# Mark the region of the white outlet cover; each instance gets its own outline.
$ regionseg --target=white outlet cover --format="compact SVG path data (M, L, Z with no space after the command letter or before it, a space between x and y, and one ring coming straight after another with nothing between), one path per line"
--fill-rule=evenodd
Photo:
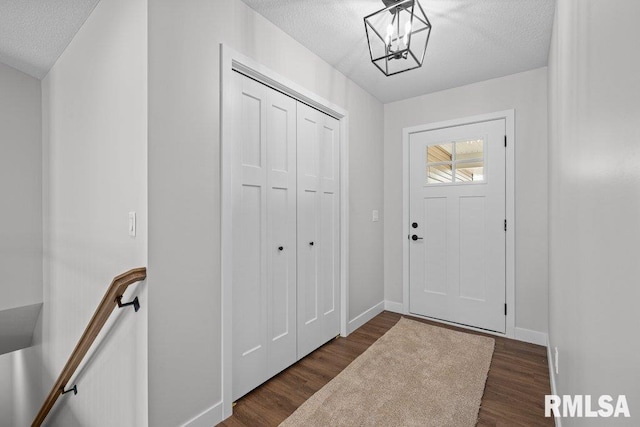
M373 210L372 213L372 221L375 222L379 221L379 211L377 210Z

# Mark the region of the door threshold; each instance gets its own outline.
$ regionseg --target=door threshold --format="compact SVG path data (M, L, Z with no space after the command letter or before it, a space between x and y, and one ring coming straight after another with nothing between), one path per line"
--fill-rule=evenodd
M513 336L509 336L506 332L502 332L485 329L469 325L458 323L436 318L410 312L403 315L415 317L420 319L429 320L434 322L456 327L470 330L491 335L515 339Z

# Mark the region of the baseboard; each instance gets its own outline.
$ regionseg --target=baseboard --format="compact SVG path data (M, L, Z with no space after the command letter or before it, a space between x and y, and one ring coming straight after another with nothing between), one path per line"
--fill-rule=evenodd
M181 427L211 427L216 425L223 421L223 402L221 401L211 407L202 412L186 422L181 425Z
M516 327L514 337L517 340L539 345L543 346L547 346L547 341L548 339L547 334L542 332L521 328Z
M350 334L366 323L373 318L384 311L385 307L385 302L383 301L379 303L368 309L347 323L347 333Z
M400 314L404 314L404 307L403 303L395 302L386 300L385 302L384 300L385 310L388 311Z
M552 356L551 345L550 341L547 344L547 352L549 372L550 384L551 390L551 394L558 396L558 392L556 388L555 371L553 363L554 360ZM561 418L554 413L555 423L555 427L561 427Z

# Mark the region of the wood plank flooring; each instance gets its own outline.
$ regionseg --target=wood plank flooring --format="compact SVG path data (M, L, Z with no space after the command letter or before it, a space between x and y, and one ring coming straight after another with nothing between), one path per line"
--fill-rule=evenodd
M334 339L239 400L234 408L233 415L220 425L231 427L276 426L297 409L300 405L339 373L397 322L402 315L389 312L383 312L347 337ZM546 348L500 337L490 336L496 340L494 353L479 414L478 426L539 426L554 425L553 418L544 418L544 394L550 394L549 375ZM438 326L470 333L474 332L407 316L412 319Z

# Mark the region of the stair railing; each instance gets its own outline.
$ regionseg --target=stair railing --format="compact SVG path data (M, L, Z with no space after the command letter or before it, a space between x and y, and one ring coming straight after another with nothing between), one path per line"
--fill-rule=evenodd
M132 306L137 312L140 307L137 296L132 302L122 303L122 296L129 286L146 278L146 267L134 269L115 277L93 315L64 367L33 422L31 427L40 427L60 396L70 392L78 393L75 384L71 389L66 389L68 383L76 371L111 314L116 307Z

